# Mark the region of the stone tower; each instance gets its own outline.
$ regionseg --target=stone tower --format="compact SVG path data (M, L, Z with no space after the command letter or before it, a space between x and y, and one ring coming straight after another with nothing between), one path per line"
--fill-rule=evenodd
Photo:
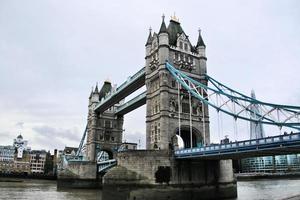
M190 147L192 141L192 146L202 146L204 142L208 145L210 141L209 128L209 122L208 107L192 97L190 105L188 92L180 88L178 90L178 84L165 67L165 62L168 61L175 67L179 69L191 77L207 85L207 82L203 76L206 72L206 65L205 46L199 30L197 45L193 46L176 17L172 17L167 28L163 18L162 23L158 33L152 33L150 32L146 44L146 79L145 81L147 89L146 126L146 145L147 149L169 149L174 143L175 134L180 135L184 142L186 148ZM190 119L190 109L192 117Z
M95 90L91 92L91 94L89 98L87 131L86 154L88 161L95 161L97 152L103 151L107 152L110 158L113 158L117 149L122 143L123 121L123 116L115 116L115 109L117 105L114 106L102 113L98 113L94 111L96 106L108 93L112 92L112 87L110 82L105 81L100 91L99 92L97 84Z

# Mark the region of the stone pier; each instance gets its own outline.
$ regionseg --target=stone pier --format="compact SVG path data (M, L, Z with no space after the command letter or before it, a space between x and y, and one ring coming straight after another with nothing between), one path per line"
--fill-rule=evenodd
M156 196L160 194L171 197L186 197L192 194L196 196L201 196L201 199L209 199L232 198L236 197L237 195L236 181L232 169L232 161L230 160L213 161L195 160L175 160L172 153L166 150L146 150L142 151L131 151L118 153L117 158L118 162L118 166L110 170L103 178L103 188L110 188L118 187L123 188L131 188L131 194L134 190L136 193L136 197L142 197L148 189L147 199L152 195Z
M58 189L69 188L88 189L97 188L101 188L102 186L102 177L98 177L97 174L97 166L95 162L81 161L75 162L77 161L73 161L68 163L68 167L59 171L58 170L57 187Z

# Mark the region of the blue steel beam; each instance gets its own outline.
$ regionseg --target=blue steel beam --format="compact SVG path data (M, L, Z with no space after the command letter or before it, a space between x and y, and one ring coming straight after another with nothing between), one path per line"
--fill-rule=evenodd
M79 156L83 148L83 145L86 137L87 131L87 124L83 135L79 145L78 149L76 153L76 156Z
M292 134L275 136L252 140L239 141L226 144L216 144L208 146L188 149L175 150L175 159L198 159L211 160L234 159L239 159L249 157L253 157L274 155L289 154L296 153L300 153L300 133L294 133Z
M111 159L109 160L98 162L97 163L98 173L104 173L109 169L117 165L117 160L115 159Z
M131 101L126 102L117 108L115 112L115 115L124 115L140 107L141 106L146 104L146 91L141 94L130 100Z
M95 111L101 113L119 102L123 99L131 94L140 88L145 85L145 67L129 78L122 84L116 89L116 91L110 94L102 100L100 102L95 108Z
M267 124L282 127L284 126L300 130L300 106L296 106L282 105L267 103L252 98L242 94L218 82L210 77L206 75L206 80L213 85L212 86L208 86L187 76L187 75L170 64L171 63L166 62L166 67L174 78L178 81L183 88L184 88L200 101L209 106L228 115L233 117L235 120L240 119L257 123ZM257 106L261 107L262 114L256 113L251 110L251 106ZM251 114L257 115L257 119L250 118ZM219 100L222 100L221 105Z

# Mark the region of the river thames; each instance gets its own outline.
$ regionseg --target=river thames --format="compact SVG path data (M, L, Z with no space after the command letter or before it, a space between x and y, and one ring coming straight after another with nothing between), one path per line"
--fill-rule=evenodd
M108 200L102 197L102 190L69 190L57 191L55 181L33 180L22 180L22 182L0 182L0 199L7 200L15 199L22 200L24 199L29 200L39 200L41 199L50 200ZM238 198L235 200L258 200L265 199L275 200L286 199L300 195L300 179L293 179L289 180L270 180L248 181L238 181ZM294 200L299 198L291 198ZM197 197L192 199L198 199Z

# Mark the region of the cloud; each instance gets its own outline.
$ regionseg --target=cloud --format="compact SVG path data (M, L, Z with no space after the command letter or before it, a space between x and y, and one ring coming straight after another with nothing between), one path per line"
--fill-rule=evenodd
M18 128L22 129L24 125L24 122L17 122L15 125L16 128Z
M138 132L130 133L123 135L124 137L124 141L125 139L127 143L128 142L137 143L139 148L145 148L146 145L145 140L145 134L141 132L137 131Z
M80 135L78 131L78 130L63 129L59 129L55 128L45 125L41 126L37 126L32 128L32 130L36 132L38 135L43 137L52 139L55 138L65 139L73 141L80 141Z
M146 3L136 0L131 1L101 2L92 0L87 4L80 1L65 2L48 0L35 2L30 0L25 2L11 0L1 4L0 9L0 89L1 93L0 104L0 141L10 143L21 128L32 146L42 145L52 148L63 145L74 145L79 143L86 122L88 99L91 86L96 82L110 78L113 84L120 84L144 65L145 45L148 34L148 26L152 26L154 31L158 32L161 22L161 14L172 15L175 9L185 31L194 45L198 36L197 28L201 27L204 40L207 46L207 68L209 75L246 94L253 88L262 101L299 104L300 98L296 99L295 91L300 90L297 86L300 63L298 57L300 44L299 11L299 2L282 1L275 4L270 1L248 1L241 3L237 1L216 2L202 1L194 1L184 5L180 0L150 2ZM139 137L145 143L145 108L126 115L124 120L125 138L129 141L138 142ZM157 9L157 3L161 5L161 9ZM212 128L211 134L217 130Z
M54 149L52 148L60 149L64 148L66 146L77 146L79 143L81 139L81 135L77 128L70 129L56 128L46 125L39 125L41 126L36 126L32 127L32 129L35 133L33 140L31 143L33 143L40 148L45 149Z

